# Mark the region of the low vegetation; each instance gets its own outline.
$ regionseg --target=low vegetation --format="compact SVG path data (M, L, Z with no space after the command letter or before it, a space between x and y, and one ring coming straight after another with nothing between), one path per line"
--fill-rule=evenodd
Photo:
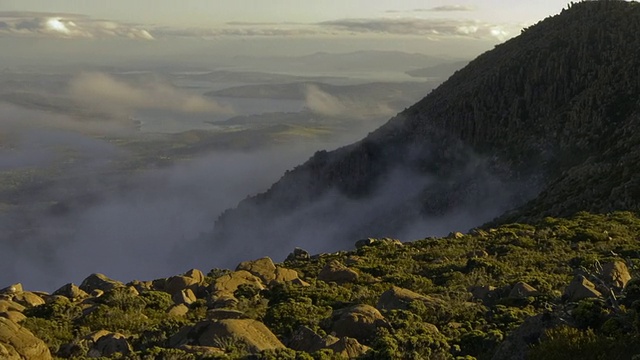
M21 323L47 344L56 358L82 358L88 355L125 359L507 359L515 358L546 359L628 359L640 351L640 281L635 272L640 261L640 218L628 211L603 215L581 213L569 219L547 218L534 225L512 224L404 243L388 239L369 239L356 243L356 250L310 256L300 249L274 268L295 270L297 278L237 284L232 295L221 293L220 280L242 271L214 269L192 286L194 297L185 303L185 312L172 312L182 300L175 296L174 278L118 285L112 289L74 298L58 295L40 295L47 303L26 308ZM279 345L257 351L242 335L220 336L206 346L202 336L210 331L204 324L225 322L224 318L240 318L258 321L277 337ZM99 332L122 335L127 344L126 351L96 353L96 341L86 340ZM346 350L329 346L304 350L313 337L328 339L353 339L363 349L355 355ZM594 292L587 296L574 296L570 282L580 275L594 283ZM345 265L332 274L348 271L355 277L327 277L329 263ZM603 270L615 262L620 270L613 275ZM252 274L264 274L257 266L249 267ZM222 310L234 315L217 315Z

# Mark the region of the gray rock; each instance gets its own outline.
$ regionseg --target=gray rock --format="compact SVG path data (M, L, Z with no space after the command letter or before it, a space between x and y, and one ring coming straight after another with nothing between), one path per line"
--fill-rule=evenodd
M532 296L536 296L540 294L535 288L524 282L517 282L512 288L509 294L509 298L523 299Z
M355 271L347 267L335 259L327 263L317 276L318 280L329 282L335 282L339 284L354 282L358 280L359 274Z
M617 260L612 262L605 263L602 267L601 274L603 280L606 284L615 288L619 290L623 289L631 278L629 271L625 263L622 261Z
M333 334L338 337L350 337L366 343L374 337L378 327L389 327L388 323L379 311L375 308L371 306L362 304L363 305L357 305L344 309L337 310L333 312L331 330Z
M216 347L220 345L221 339L226 339L243 344L250 353L257 353L264 350L281 349L286 348L275 335L262 323L258 321L250 319L223 319L225 320L206 321L196 326L199 335L198 340L198 345L203 346L211 346Z
M565 289L563 296L568 300L574 302L587 298L596 298L601 296L602 294L596 289L594 284L581 275L577 275Z
M336 342L326 347L327 348L333 350L335 354L340 355L349 359L354 359L358 358L366 353L372 349L370 347L361 344L355 339L346 337L342 337Z
M46 344L41 340L37 338L27 329L18 325L14 322L4 317L0 317L0 354L4 354L5 359L36 360L51 360L52 358L49 350Z
M94 290L100 290L104 292L112 290L119 287L123 287L124 285L122 282L111 279L104 275L99 273L95 273L84 279L79 288L88 293L90 293Z
M133 351L132 347L128 342L125 335L118 333L108 333L99 337L88 352L88 357L109 357L117 353L124 355L126 355Z
M72 283L68 283L57 290L52 295L57 295L64 296L68 298L73 300L78 299L83 299L89 296L86 292L80 289L79 287Z

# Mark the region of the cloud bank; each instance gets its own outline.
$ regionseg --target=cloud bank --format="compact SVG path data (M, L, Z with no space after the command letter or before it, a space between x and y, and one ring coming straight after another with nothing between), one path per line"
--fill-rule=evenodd
M103 73L81 73L70 82L69 89L70 94L73 99L86 106L99 109L106 112L121 111L129 111L137 109L155 109L176 111L190 113L207 113L232 114L233 110L210 99L195 95L156 80L152 80L141 83L131 84Z
M56 13L24 12L0 12L0 35L31 37L67 38L71 39L114 38L125 38L139 40L154 40L154 36L147 30L140 25L121 23L116 21L96 19L83 15L78 14Z
M314 85L307 85L305 95L306 106L313 112L322 115L334 117L347 116L352 118L363 119L379 116L385 117L393 115L395 111L385 103L364 101L362 99L358 100L334 96L323 91Z
M400 18L396 19L388 18L380 18L376 19L346 19L323 22L322 25L328 27L357 34L375 33L379 34L402 35L451 36L462 37L466 37L479 39L484 38L494 38L502 41L508 38L512 32L505 26L480 22L471 20L428 19L412 18Z

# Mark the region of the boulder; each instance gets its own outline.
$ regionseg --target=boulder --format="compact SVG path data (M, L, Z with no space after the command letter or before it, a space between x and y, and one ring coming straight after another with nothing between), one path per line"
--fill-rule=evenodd
M511 298L523 299L532 296L536 296L540 294L535 288L524 282L517 282L512 288L508 296Z
M45 304L45 300L39 296L31 292L25 291L17 293L13 296L13 301L22 305L26 307L31 307L40 305Z
M0 289L0 294L5 294L9 295L24 291L21 283L16 283L2 289Z
M125 335L118 333L108 333L99 337L94 343L87 353L88 357L109 357L117 353L126 355L133 351L132 347L128 342Z
M449 239L460 239L464 238L464 234L460 232L450 232L447 237Z
M46 344L41 340L37 338L27 329L18 325L14 322L4 317L0 317L0 354L3 354L2 359L39 360L51 360L52 358L49 350Z
M340 355L349 359L354 359L358 358L366 353L372 349L370 347L361 344L355 339L346 337L342 337L336 342L326 347L327 348L333 350L334 354Z
M85 298L89 296L86 292L80 289L79 287L72 283L69 283L57 289L59 290L54 291L53 295L57 295L64 296L72 300Z
M612 262L605 263L602 267L600 274L604 282L608 285L620 290L624 288L631 278L629 271L625 263L622 261L617 260Z
M5 312L0 312L0 317L3 317L8 319L16 323L18 323L21 321L26 319L27 317L23 314L22 313L17 311L10 310Z
M13 311L23 312L26 308L26 307L22 305L12 301L4 300L0 300L0 312Z
M334 311L332 318L332 323L331 330L334 335L338 337L349 337L354 338L362 342L367 342L374 337L378 327L389 327L388 323L377 309L369 305L362 304Z
M188 313L189 309L185 304L176 304L172 306L167 310L167 314L171 316L181 317L186 315Z
M311 329L305 326L301 326L292 334L286 346L297 351L303 351L308 353L312 353L328 347L340 340L338 338L330 335L324 338Z
M200 283L198 279L181 275L176 275L178 276L173 276L167 279L167 281L164 287L164 291L172 295L178 293L183 290L189 289L193 292L198 292L199 287Z
M299 280L298 273L294 270L276 266L268 256L263 258L251 261L247 261L240 263L237 267L235 271L244 270L261 279L264 284L268 285L272 283L285 283Z
M188 289L184 289L177 292L172 296L172 300L173 300L175 304L184 304L188 305L194 303L197 299L195 295L192 290L187 288Z
M392 310L399 309L404 310L408 309L411 302L416 301L422 301L428 308L437 309L447 305L443 300L442 300L429 296L419 294L407 289L396 287L395 286L384 292L380 297L376 306L380 310Z
M154 290L153 287L153 282L151 281L147 281L133 280L126 285L134 288L140 293L142 293Z
M317 279L327 282L335 282L339 284L348 283L357 281L359 276L357 272L347 267L335 259L327 263L318 275Z
M202 346L216 346L220 344L221 339L229 339L236 341L245 345L247 350L252 353L257 353L264 350L281 349L286 348L275 335L262 323L258 321L250 319L223 319L225 320L206 321L204 325L197 325L196 328L202 329L198 338L198 344Z
M297 247L296 247L293 252L288 255L285 261L306 261L310 260L310 254L305 250L301 248Z
M236 271L241 270L245 270L249 272L262 280L264 284L268 284L277 277L275 275L276 267L272 260L268 257L264 257L259 259L251 261L246 261L241 263L236 267Z
M573 279L569 285L565 289L563 296L569 301L575 302L587 298L596 298L602 295L599 291L595 289L595 285L591 282L581 275L576 275Z
M104 275L99 273L95 273L85 278L79 287L82 290L88 293L90 293L95 290L100 290L104 292L112 290L118 287L124 286L125 285L121 282L111 279Z
M217 297L221 297L222 295L233 296L234 293L240 285L251 285L256 287L261 290L265 288L264 287L260 279L252 274L245 270L238 270L220 277L211 285L212 294Z

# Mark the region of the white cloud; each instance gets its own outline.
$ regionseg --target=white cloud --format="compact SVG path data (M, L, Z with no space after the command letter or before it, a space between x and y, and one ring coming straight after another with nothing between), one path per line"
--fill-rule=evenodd
M139 25L121 23L113 21L94 19L84 15L60 13L20 12L0 12L0 35L6 35L32 37L75 38L100 38L117 37L141 40L154 40L150 32Z
M354 34L363 33L374 33L396 35L428 35L445 36L466 37L482 39L496 38L501 41L509 38L514 31L510 31L507 26L486 23L473 20L433 19L411 18L388 18L366 19L345 19L323 22L321 25Z
M102 73L83 73L72 80L69 87L69 92L73 99L85 105L108 112L139 109L161 109L192 113L221 113L230 114L234 111L228 107L216 102L157 81L152 81L136 84L130 84Z

